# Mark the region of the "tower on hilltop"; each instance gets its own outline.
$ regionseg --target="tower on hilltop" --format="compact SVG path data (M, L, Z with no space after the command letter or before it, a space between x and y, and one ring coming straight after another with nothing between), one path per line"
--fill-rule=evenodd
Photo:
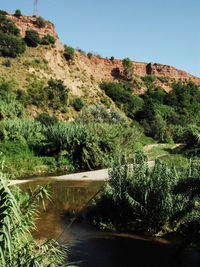
M37 16L39 15L38 6L38 0L34 0L34 15Z

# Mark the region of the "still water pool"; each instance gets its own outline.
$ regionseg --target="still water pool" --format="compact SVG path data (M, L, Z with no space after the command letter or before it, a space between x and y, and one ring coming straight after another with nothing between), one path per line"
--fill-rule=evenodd
M177 245L167 240L156 238L150 238L122 233L112 233L98 230L94 227L90 225L84 220L71 224L71 218L84 207L88 201L99 189L104 183L100 181L65 181L54 180L46 178L40 178L19 186L26 190L32 190L37 184L44 185L50 182L51 190L51 195L52 201L46 201L46 211L41 206L39 217L36 224L38 230L33 232L34 237L42 241L48 238L52 238L63 244L68 244L69 250L69 258L70 262L79 262L79 266L84 267L148 267L152 266L157 267L168 267L183 266L176 256Z

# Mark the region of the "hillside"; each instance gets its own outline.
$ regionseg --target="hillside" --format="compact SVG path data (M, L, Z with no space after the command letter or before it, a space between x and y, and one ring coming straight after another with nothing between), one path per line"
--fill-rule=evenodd
M197 151L200 132L199 118L200 114L200 79L185 72L169 66L153 63L145 63L132 61L128 58L122 59L106 58L76 49L66 45L62 45L54 29L54 25L40 17L34 17L8 14L0 10L0 148L7 171L14 177L21 177L41 173L60 171L73 171L104 168L109 167L112 160L120 154L130 155L135 149L140 149L145 145L157 142L164 143L186 143L191 149Z
M46 81L52 77L57 79L61 79L73 95L82 96L84 100L89 103L95 102L100 103L105 103L106 96L99 87L99 83L106 81L111 81L115 82L119 80L115 73L119 76L123 72L124 68L121 60L116 59L112 60L95 56L89 58L83 51L79 52L77 50L73 62L67 62L63 55L64 48L54 30L54 25L50 22L46 22L44 28L39 28L35 23L36 17L26 16L17 17L8 13L7 17L13 21L20 30L20 34L23 38L27 29L33 29L38 31L40 37L50 34L52 36L56 39L55 45L49 46L39 46L36 48L27 48L25 53L15 59L11 59L12 64L12 68L1 67L0 81L7 81L11 78L19 84L21 88L26 88L28 84L27 81L27 77L31 78L31 73L37 78ZM161 82L162 79L156 81L157 85L162 87L167 92L171 90L171 82L180 79L187 81L191 80L200 86L200 78L199 78L170 66L152 63L133 62L134 70L134 77L133 84L134 92L140 94L144 92L146 88L140 77L148 75L154 75L158 77L166 77L168 82ZM0 58L0 62L3 63L4 58Z

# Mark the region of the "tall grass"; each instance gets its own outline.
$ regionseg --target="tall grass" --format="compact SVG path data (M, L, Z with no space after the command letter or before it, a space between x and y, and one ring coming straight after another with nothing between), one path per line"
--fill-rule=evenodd
M90 217L96 223L101 226L111 225L119 229L125 228L129 230L156 233L160 232L164 233L170 231L176 231L181 224L185 224L200 216L200 206L198 200L180 190L174 190L182 184L188 184L188 177L196 177L199 181L200 173L200 166L191 165L189 169L178 172L174 167L169 167L164 163L158 160L155 162L155 166L151 170L148 166L147 157L140 152L135 154L134 161L132 166L120 161L114 165L110 172L110 178L100 199L89 213ZM197 192L195 197L199 191L192 191Z

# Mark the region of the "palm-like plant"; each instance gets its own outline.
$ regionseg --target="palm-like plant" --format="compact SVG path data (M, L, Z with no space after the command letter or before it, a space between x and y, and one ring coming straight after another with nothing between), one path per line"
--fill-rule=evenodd
M8 179L7 181L1 172L0 175L0 266L5 267L28 267L61 266L66 258L66 248L61 248L56 242L51 240L47 241L41 245L38 245L33 239L30 233L30 229L34 228L33 219L32 219L36 212L36 197L42 199L46 192L46 188L40 188L31 198L27 195L21 196L21 191L15 189L11 191L8 185Z

